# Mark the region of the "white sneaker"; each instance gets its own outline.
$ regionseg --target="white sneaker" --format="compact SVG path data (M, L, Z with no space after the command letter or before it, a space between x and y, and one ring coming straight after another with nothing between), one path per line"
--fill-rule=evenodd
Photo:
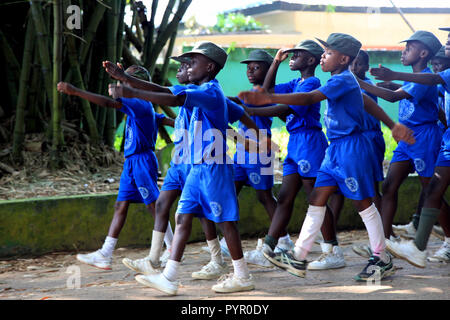
M210 261L207 265L203 266L201 270L196 272L192 272L192 278L196 279L207 280L219 278L219 277L228 272L228 266L226 262L223 262L223 264L220 264L214 261Z
M263 239L258 239L257 245L255 250L244 252L244 259L245 259L247 263L256 265L264 267L273 267L273 266L264 256L262 252L263 244Z
M154 266L151 261L149 257L147 255L147 257L139 259L133 260L128 258L124 258L122 261L123 264L130 269L136 272L141 273L146 275L153 274L157 273L159 271L156 270L158 266Z
M353 247L352 245L352 250L357 254L362 257L366 258L370 258L372 255L373 254L371 249L369 245L354 245Z
M96 251L88 254L77 254L76 258L79 261L86 264L105 270L111 270L112 258L113 257L106 257L98 250Z
M323 236L321 232L320 231L316 238L314 242L314 243L319 245L324 242L324 240Z
M281 239L281 237L278 241L277 245L275 248L274 253L279 253L283 251L290 251L294 250L295 245L293 241L289 238L285 239Z
M411 264L417 267L425 268L426 264L426 251L420 251L415 244L413 240L410 240L398 242L394 242L386 238L386 246L387 250L395 256L395 257L403 259L407 261Z
M161 272L156 274L146 275L137 275L135 278L136 281L144 285L161 291L170 295L176 295L179 286L178 281L171 281L166 278Z
M230 258L231 256L226 243L225 238L222 238L220 241L220 245L222 253L222 255L225 259L225 257ZM202 249L203 250L209 253L210 253L210 248L207 246L203 246Z
M397 233L402 237L408 239L414 239L415 237L416 232L416 228L414 227L413 222L408 223L410 224L404 225L393 225L392 227L395 233Z
M161 254L160 261L162 269L166 265L168 260L170 257L170 250L166 248L166 249L162 255Z
M255 286L254 285L253 279L251 275L247 278L239 278L233 274L229 274L227 275L223 275L218 281L217 285L212 286L212 290L216 292L223 293L228 293L254 290Z
M321 247L323 252L319 259L314 261L310 262L307 267L308 270L322 270L340 268L345 267L346 263L345 264L344 256L342 250L339 246L333 246L330 244L322 242Z
M428 258L427 260L431 262L450 262L450 244L447 242L443 242L442 246L435 252L433 256L429 257Z
M434 235L438 238L443 241L445 240L445 234L441 226L433 226L432 233Z

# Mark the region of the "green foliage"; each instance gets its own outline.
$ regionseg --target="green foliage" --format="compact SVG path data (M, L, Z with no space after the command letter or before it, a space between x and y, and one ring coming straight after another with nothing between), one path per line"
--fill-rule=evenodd
M335 13L336 6L329 4L328 4L325 9L325 11L331 13Z
M393 152L397 146L397 143L392 136L391 132L389 128L383 125L382 124L382 129L383 135L385 142L386 147L385 154L385 160L391 161L389 160L391 160L393 156Z
M226 15L222 13L217 15L217 22L213 29L215 31L221 33L233 32L244 31L250 31L261 30L265 29L261 22L257 21L251 16L246 16L240 13L231 13Z

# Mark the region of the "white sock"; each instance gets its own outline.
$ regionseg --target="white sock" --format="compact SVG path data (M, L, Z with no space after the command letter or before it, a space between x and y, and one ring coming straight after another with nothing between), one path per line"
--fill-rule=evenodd
M101 249L100 250L101 254L106 257L111 257L114 249L118 240L117 238L114 238L107 236L103 245Z
M166 247L169 251L172 245L173 237L173 231L171 227L170 221L169 220L168 224L164 237L164 242L166 246Z
M220 245L222 246L226 246L224 247L228 248L225 237L224 236L221 240L220 238Z
M381 217L375 205L373 203L371 206L359 213L364 223L368 233L370 245L372 250L373 254L380 257L383 262L388 262L389 260L386 254L385 249L386 247L385 242L384 231L382 223Z
M174 281L177 279L178 275L178 270L180 263L180 262L173 260L171 260L169 259L163 272L163 275L170 281Z
M309 205L306 216L301 229L299 237L295 243L294 256L300 260L304 260L314 244L314 240L320 231L325 215L326 210L326 206L317 206Z
M238 260L232 260L233 267L234 269L234 273L237 277L246 279L249 277L249 273L247 265L247 263L244 258L242 258Z
M286 242L289 240L290 240L290 235L288 234L284 235L286 236L281 237L278 239L278 243L283 242L283 241Z
M449 245L450 243L450 237L445 237L444 242L448 243Z
M212 240L207 240L207 244L210 250L211 256L211 260L214 261L219 264L223 264L223 258L219 240L217 239L219 238L216 238Z
M164 237L165 237L165 233L154 230L153 229L151 246L150 250L149 255L150 260L155 264L158 264L159 262L160 257L163 245Z

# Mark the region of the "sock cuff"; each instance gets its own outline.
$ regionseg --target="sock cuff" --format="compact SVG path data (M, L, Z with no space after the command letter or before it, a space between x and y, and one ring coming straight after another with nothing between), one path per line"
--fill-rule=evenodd
M273 237L269 235L266 235L264 243L268 245L272 250L274 250L276 246L278 241Z
M421 215L430 217L434 217L432 218L439 216L440 212L440 209L432 208L422 208L422 212Z
M359 213L360 216L364 219L364 218L369 217L373 214L378 212L376 207L374 203L372 203L372 205L367 208Z

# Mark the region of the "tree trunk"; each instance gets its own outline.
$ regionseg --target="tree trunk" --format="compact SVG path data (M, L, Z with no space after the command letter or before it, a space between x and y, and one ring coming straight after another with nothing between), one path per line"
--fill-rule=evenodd
M19 92L16 109L15 123L13 137L13 148L12 155L14 162L21 164L23 163L22 151L23 149L23 144L25 137L25 109L27 102L27 92L30 75L31 63L33 56L33 51L35 38L33 32L33 25L31 17L28 20L25 37L25 43L20 76Z
M79 60L81 65L84 65L89 49L94 38L98 27L104 15L106 7L98 2L92 15L89 22L84 35L83 38L86 42L81 44L80 49L80 58Z

